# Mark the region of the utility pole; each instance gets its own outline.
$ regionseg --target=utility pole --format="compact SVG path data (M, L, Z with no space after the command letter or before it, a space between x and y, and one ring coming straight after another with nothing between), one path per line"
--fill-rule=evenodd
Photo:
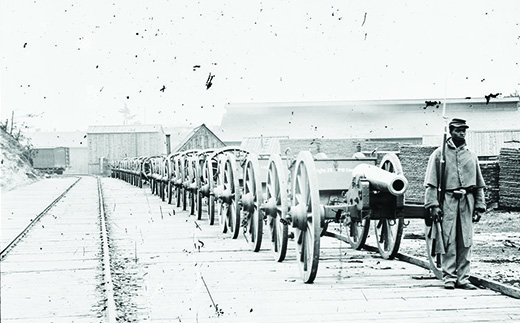
M11 125L10 133L12 136L14 121L14 109L12 112Z

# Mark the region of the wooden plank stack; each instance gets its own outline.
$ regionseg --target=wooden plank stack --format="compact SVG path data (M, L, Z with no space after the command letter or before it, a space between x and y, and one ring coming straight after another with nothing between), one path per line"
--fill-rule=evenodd
M424 195L425 191L424 184L424 178L430 156L437 147L433 146L403 145L400 149L399 157L402 165L404 174L408 180L409 184L405 199L406 203L415 204L420 204L424 203ZM489 205L497 205L499 197L499 173L500 169L497 160L479 160L479 164L486 184L486 203ZM517 168L519 167L517 158ZM520 189L519 185L516 189ZM518 197L518 192L516 196Z
M500 170L499 179L500 194L499 205L502 208L520 209L520 143L517 142L513 143L508 143L503 146L500 152L499 161Z
M486 184L485 195L486 204L488 205L488 208L494 208L497 206L499 199L499 174L500 170L498 160L479 160L479 164Z
M401 162L404 174L408 181L409 185L406 193L405 194L405 202L411 204L424 204L424 195L425 191L424 184L424 179L428 163L429 157L437 147L433 146L403 145L400 149L399 157Z

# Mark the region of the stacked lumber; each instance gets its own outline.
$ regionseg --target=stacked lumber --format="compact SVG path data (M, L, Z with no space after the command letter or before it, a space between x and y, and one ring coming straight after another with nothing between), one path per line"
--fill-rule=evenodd
M409 185L406 193L405 194L405 202L411 204L424 204L424 192L425 194L424 180L429 158L430 156L437 147L433 146L405 145L401 145L399 156L401 162L404 174L408 181Z
M486 203L488 206L497 205L499 200L499 174L500 170L498 160L489 160L487 161L479 160L479 164L482 172L483 177L486 183L485 194Z
M424 192L425 194L424 180L429 158L430 156L437 147L433 146L402 145L400 149L399 157L403 168L404 175L408 179L409 185L405 198L406 203L415 204L420 204L424 203ZM489 205L498 203L499 195L499 163L495 160L484 160L479 162L486 185L485 193L486 195L486 203Z
M507 208L520 209L520 143L510 143L503 146L500 151L499 162L500 169L499 180L500 193L499 202L499 206Z

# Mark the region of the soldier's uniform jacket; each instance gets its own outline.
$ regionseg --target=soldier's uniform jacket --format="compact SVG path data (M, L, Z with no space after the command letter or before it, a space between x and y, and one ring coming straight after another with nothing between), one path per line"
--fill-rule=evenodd
M473 230L472 217L474 209L477 208L485 210L486 206L485 203L484 190L485 184L478 161L477 156L472 151L468 150L466 144L456 147L450 138L447 142L445 153L445 177L446 190L443 208L444 215L442 223L444 241L449 243L449 238L454 236L450 232L455 229L457 216L457 212L460 212L460 218L463 237L465 247L470 247L472 243ZM439 205L437 194L437 189L439 182L439 176L441 156L441 147L438 147L430 157L426 173L424 185L426 186L425 201L425 207L427 208ZM459 200L454 196L453 190L463 189L468 193Z

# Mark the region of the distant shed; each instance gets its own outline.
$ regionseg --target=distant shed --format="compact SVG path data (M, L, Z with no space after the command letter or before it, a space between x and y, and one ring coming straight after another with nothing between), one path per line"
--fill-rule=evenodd
M88 141L88 146L89 174L99 174L103 173L109 163L127 157L131 157L161 155L166 153L166 141L164 132L161 125L115 125L111 126L90 126L87 131Z
M220 148L226 146L205 124L203 124L193 129L181 142L180 142L174 147L173 152L184 151L193 149L197 149Z

